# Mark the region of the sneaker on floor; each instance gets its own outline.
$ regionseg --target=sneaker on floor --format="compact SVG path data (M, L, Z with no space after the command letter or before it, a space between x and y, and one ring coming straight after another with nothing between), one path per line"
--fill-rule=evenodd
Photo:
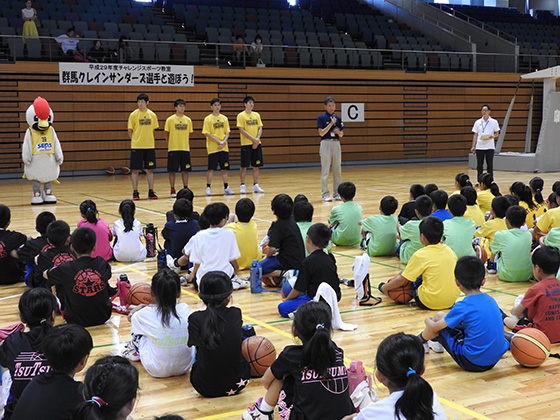
M328 194L327 196L323 196L322 199L323 202L331 202L333 200Z
M31 200L31 204L34 205L39 205L44 203L44 200L41 192L40 191L38 192L34 192Z
M227 187L226 189L225 187L223 194L226 195L234 195L234 191L229 187Z
M425 343L421 343L423 344L424 352L426 354L430 353L429 352L430 347L429 346L428 342L423 342Z
M429 348L433 350L434 352L439 353L444 353L445 351L444 347L438 342L437 341L427 340L429 341L425 344L428 344Z
M264 193L264 190L261 188L260 188L258 184L254 184L252 188L253 193Z
M141 200L140 199L139 193L136 189L134 192L133 190L133 196L132 194L133 198L131 198L135 201Z
M487 270L488 274L495 274L497 273L496 268L496 264L489 259L488 258L487 265Z
M232 285L234 290L237 290L243 288L249 287L250 284L248 280L245 280L236 276L230 281L232 281Z
M207 187L205 193L206 196L210 196L212 195L211 188L209 187Z
M171 188L170 191L170 197L172 198L176 198L176 192L175 188Z
M341 195L336 194L333 198L333 200L340 201L343 199L339 196Z
M153 200L159 199L158 198L158 197L153 190L149 190L148 195L148 199Z
M129 341L125 346L122 352L121 351L121 356L127 359L132 362L140 362L140 357L137 352L132 342L133 341Z
M252 407L248 407L242 415L242 420L273 420L273 412L266 413L261 411L259 407L262 400L262 396Z
M241 184L240 187L240 194L246 194L246 186L245 184Z

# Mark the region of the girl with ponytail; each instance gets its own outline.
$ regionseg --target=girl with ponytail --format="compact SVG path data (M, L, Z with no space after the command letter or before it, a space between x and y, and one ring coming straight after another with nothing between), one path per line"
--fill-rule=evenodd
M486 215L491 209L492 200L496 197L502 195L497 184L494 181L493 175L489 173L485 173L480 176L479 181L479 188L480 190L477 195L477 201L480 208L482 212Z
M143 261L146 256L146 248L141 241L143 235L142 228L142 224L134 217L135 213L135 203L128 199L121 202L119 208L119 213L122 218L114 222L112 231L115 238L113 249L113 253L116 260L130 262Z
M160 271L153 276L151 284L151 290L155 303L149 305L141 304L131 311L128 318L131 323L131 331L132 341L128 343L124 351L123 356L132 361L140 361L150 376L161 378L182 375L189 371L193 361L193 349L187 345L188 337L188 325L187 320L191 312L189 306L185 303L177 303L181 293L180 277L174 272L166 268Z
M206 306L205 310L195 312L190 315L188 325L189 336L187 345L196 347L196 360L192 367L190 378L192 384L196 391L205 397L213 397L228 396L237 394L248 384L250 376L250 368L241 351L241 345L243 340L242 317L241 309L234 307L228 307L233 290L231 279L226 273L219 271L209 271L200 279L199 290L199 296Z
M524 208L527 212L526 220L525 221L528 228L531 229L534 227L535 219L535 215L538 210L537 206L533 200L533 196L530 188L522 182L518 181L512 184L510 188L510 192L513 196L519 200L519 205Z
M361 410L359 414L346 417L342 420L375 420L381 419L386 420L445 420L446 416L439 401L437 396L428 382L421 377L425 370L424 361L424 348L419 338L412 335L405 334L401 332L385 338L378 347L376 359L376 378L389 389L390 394L387 398L371 404Z
M544 180L539 177L533 177L529 182L529 187L532 193L536 208L534 217L537 221L547 210L547 203L544 199L542 193L544 186Z
M472 187L472 183L471 183L469 175L465 173L460 173L456 175L455 180L455 185L456 191L454 191L451 195L460 193L461 188L465 187L467 186Z
M9 391L8 403L5 407L4 419L10 419L20 396L34 376L49 371L49 364L43 354L42 347L43 340L47 332L53 327L57 305L56 298L47 288L36 288L25 291L21 297L18 305L21 320L29 328L28 332L17 331L9 335L0 347L0 365L8 369L10 373L11 385L6 380L3 384L4 390ZM20 368L16 370L16 359Z
M108 262L113 256L113 252L110 241L114 238L106 221L101 218L98 218L98 211L94 202L90 199L83 201L80 205L80 210L82 218L78 223L76 227L90 227L96 234L96 247L91 255L93 258L100 256Z
M324 303L311 301L300 306L295 314L292 329L293 336L301 340L302 345L294 345L285 347L276 360L265 373L262 379L262 384L267 390L265 397L261 398L244 412L242 418L246 420L273 419L273 406L278 405L279 418L302 419L339 419L349 413L355 412L348 388L348 375L344 363L343 351L331 339L331 309Z
M73 413L72 420L125 420L132 411L136 400L138 385L138 370L126 359L119 356L105 356L94 363L86 372L83 385L83 392L85 401L79 404Z

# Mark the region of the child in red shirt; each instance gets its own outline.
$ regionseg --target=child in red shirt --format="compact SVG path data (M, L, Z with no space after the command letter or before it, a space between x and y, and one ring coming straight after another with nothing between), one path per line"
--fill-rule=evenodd
M514 304L510 315L504 319L504 324L516 332L524 328L530 327L539 329L548 337L551 343L560 342L560 282L556 277L560 264L560 252L556 247L542 246L534 251L532 258L534 277L538 282L529 288L519 303Z

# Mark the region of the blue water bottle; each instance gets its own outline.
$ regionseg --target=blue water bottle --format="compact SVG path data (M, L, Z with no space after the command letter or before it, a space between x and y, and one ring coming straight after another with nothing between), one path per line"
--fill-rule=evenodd
M254 259L252 263L250 269L250 284L251 292L254 293L259 293L262 291L261 280L261 269L258 265L258 260Z

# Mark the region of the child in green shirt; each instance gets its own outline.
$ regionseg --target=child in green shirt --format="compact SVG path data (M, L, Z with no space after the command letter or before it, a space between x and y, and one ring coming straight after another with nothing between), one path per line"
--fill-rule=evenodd
M415 213L420 220L411 220L399 228L399 231L401 243L399 253L400 261L406 265L414 253L418 250L424 247L424 246L420 240L420 232L419 227L421 220L430 215L432 211L433 204L431 198L425 195L421 195L415 199Z
M356 192L356 186L351 182L343 182L338 187L338 193L342 199L343 203L332 208L329 220L332 231L332 242L337 245L346 246L356 246L360 244L362 238L361 233L361 228L359 224L362 218L362 207L358 204L352 201Z
M294 219L300 230L304 244L306 239L308 230L313 224L312 220L314 211L313 205L306 200L302 200L294 203L294 208L293 213ZM308 252L306 248L305 253L306 258L309 254Z
M529 280L533 274L532 265L530 257L532 237L530 232L520 230L520 228L525 222L527 212L523 207L516 205L512 205L506 212L506 224L509 230L496 232L491 245L492 254L490 260L494 262L497 267L498 278L504 281L517 282Z
M465 197L460 194L456 194L449 197L448 204L449 210L454 218L443 221L444 227L443 242L447 245L454 251L458 258L465 256L475 256L476 254L472 245L472 241L475 234L475 222L463 216L467 208L467 201Z
M386 196L381 200L379 209L382 214L369 216L361 222L363 239L362 244L362 248L366 251L369 256L379 256L394 255L398 247L398 243L397 239L398 233L398 219L394 214L398 206L398 201L392 196Z

